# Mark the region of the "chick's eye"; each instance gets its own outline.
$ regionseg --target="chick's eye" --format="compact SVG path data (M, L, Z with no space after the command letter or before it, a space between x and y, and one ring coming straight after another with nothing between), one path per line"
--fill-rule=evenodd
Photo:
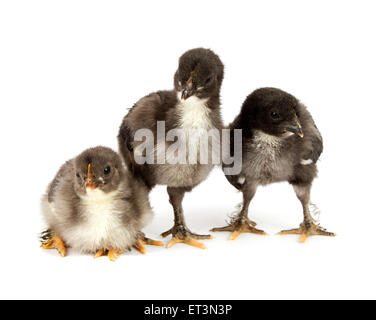
M273 111L271 113L271 118L275 120L275 119L279 119L279 114L277 112Z
M104 168L104 174L108 175L111 171L111 168L108 166Z
M207 78L205 82L206 85L210 84L213 80L214 78L215 77L211 76Z
M80 178L80 175L77 171L76 176L78 178Z

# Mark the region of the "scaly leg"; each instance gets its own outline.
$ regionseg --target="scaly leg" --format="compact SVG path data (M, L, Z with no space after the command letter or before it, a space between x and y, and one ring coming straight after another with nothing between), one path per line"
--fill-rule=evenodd
M213 237L209 235L198 235L191 232L187 227L185 223L182 205L182 202L185 192L191 190L187 188L176 188L168 187L167 191L169 195L171 205L173 206L175 222L173 228L166 232L162 234L162 237L166 237L171 234L172 238L166 248L170 248L178 243L182 243L186 244L202 249L206 249L205 245L197 241L201 239L212 239Z
M329 236L333 237L335 234L327 231L323 228L315 224L312 218L309 210L309 206L311 185L306 185L302 186L298 185L294 185L293 187L298 198L301 202L303 207L304 220L300 227L293 229L281 231L279 234L281 235L296 234L301 234L300 242L304 243L307 239L307 237L315 235Z
M243 193L243 206L241 211L237 216L233 218L229 225L221 228L215 228L210 231L214 232L218 232L227 231L233 232L229 240L234 240L238 238L239 235L243 233L253 233L263 235L267 235L264 231L254 228L255 223L251 221L248 217L248 211L249 205L254 196L256 192L256 186L244 186Z
M42 233L42 241L41 248L46 249L44 250L52 249L56 249L62 258L66 256L66 247L63 240L56 234L49 230L48 230Z

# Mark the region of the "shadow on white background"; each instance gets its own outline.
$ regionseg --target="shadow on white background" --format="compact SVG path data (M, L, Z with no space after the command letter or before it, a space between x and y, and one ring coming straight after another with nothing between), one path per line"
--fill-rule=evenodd
M374 10L375 2L316 1L311 3L296 1L229 2L225 1L205 2L192 0L189 4L179 1L149 1L100 3L91 1L36 1L0 2L0 44L1 166L2 170L0 238L3 250L0 260L1 275L0 298L202 299L324 298L375 298L374 203L374 171L375 73ZM277 86L297 96L310 110L324 138L324 153L319 164L320 173L314 184L312 199L321 209L321 225L338 234L336 238L313 237L301 245L298 236L276 236L278 231L299 226L303 217L299 202L289 184L278 184L259 189L250 208L250 217L270 236L242 235L234 242L228 241L230 233L216 233L214 240L204 242L209 249L204 251L178 244L171 249L148 247L145 257L136 252L122 255L114 264L105 258L97 259L69 251L68 258L60 258L56 252L40 250L37 235L44 226L40 216L39 199L61 164L89 147L102 144L117 149L116 135L123 117L138 99L154 90L171 88L178 58L184 51L199 46L210 47L220 55L225 65L225 76L222 92L222 107L225 124L233 120L246 96L260 86ZM241 196L226 180L220 170L216 168L207 180L186 196L183 203L189 228L198 233L207 233L212 227L223 226L227 217L241 200ZM145 230L149 237L160 239L160 234L172 226L173 214L164 187L157 187L150 195L156 218Z

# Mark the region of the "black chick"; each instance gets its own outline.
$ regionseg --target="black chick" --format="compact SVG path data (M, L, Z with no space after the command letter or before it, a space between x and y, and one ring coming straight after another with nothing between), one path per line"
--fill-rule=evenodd
M66 162L60 169L54 179L50 184L42 200L42 212L49 228L42 235L42 249L57 249L61 256L66 256L66 245L84 253L95 253L96 257L107 254L110 260L114 261L118 255L134 246L140 253L146 253L143 244L163 245L163 243L145 238L141 230L152 218L152 212L148 198L148 190L144 183L134 178L124 166L119 155L110 149L103 147L94 147L86 150L75 158Z
M211 231L229 231L233 232L231 239L235 239L244 232L264 234L264 232L255 228L255 223L247 218L249 205L256 192L257 186L278 182L288 181L293 187L295 192L303 207L304 220L298 229L283 231L279 234L301 234L301 242L305 242L307 236L316 235L334 236L334 234L327 231L314 223L309 209L311 185L317 174L316 164L323 150L322 137L306 107L290 94L275 88L261 88L249 95L244 102L240 113L229 127L231 131L231 150L234 150L234 143L242 143L242 168L240 174L225 176L232 185L243 193L243 204L240 213L233 218L229 226L222 228L216 228ZM234 141L234 129L242 129L242 141ZM226 175L226 165L222 165Z
M165 237L171 234L173 238L167 247L171 247L176 243L184 243L204 249L206 247L196 240L201 239L212 239L210 235L198 235L191 232L186 225L183 212L182 201L185 193L190 191L201 182L207 178L213 167L213 163L210 159L207 163L198 161L192 165L189 161L185 164L180 162L176 163L143 164L137 163L135 158L137 146L141 144L134 139L135 132L140 129L148 129L157 138L157 122L164 123L166 133L173 129L180 129L188 146L198 146L200 142L200 134L194 138L188 136L188 132L193 129L206 133L212 129L223 129L223 124L220 112L220 90L224 73L224 67L218 56L209 49L198 48L187 51L179 58L179 65L174 77L174 90L168 91L160 91L148 95L138 101L124 118L118 136L119 149L127 165L135 175L142 178L151 190L156 184L167 185L170 202L173 206L175 221L173 228L161 235ZM171 155L163 152L174 143L166 141L166 134L162 133L161 139L157 139L153 142L153 155L163 153L167 160ZM209 155L214 146L210 142L207 151ZM190 152L188 147L187 160Z

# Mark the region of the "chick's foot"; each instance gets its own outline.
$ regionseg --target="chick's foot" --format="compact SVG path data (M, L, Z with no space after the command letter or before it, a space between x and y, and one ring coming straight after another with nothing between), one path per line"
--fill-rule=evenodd
M334 237L336 233L329 232L325 229L316 224L311 221L304 221L300 226L299 228L281 231L279 234L280 235L300 234L301 235L300 240L301 244L305 242L309 236L319 235L323 236L327 236Z
M114 262L123 252L123 250L115 249L116 248L112 248L110 249L102 249L97 251L94 257L94 258L103 257L101 256L106 256L108 257L110 261Z
M42 241L41 248L46 250L51 249L56 249L60 255L61 257L65 257L67 252L66 247L63 240L56 234L47 231L42 234Z
M198 235L191 232L186 226L182 225L175 225L173 228L166 232L162 234L162 237L166 237L172 234L172 238L170 242L168 243L167 248L172 248L175 244L179 243L183 243L195 247L202 249L206 249L206 246L202 243L196 240L214 239L213 238L213 236L209 235Z
M245 233L251 233L263 235L267 235L264 231L254 228L255 223L249 219L242 217L238 217L240 218L233 219L233 221L227 226L219 228L214 228L210 231L215 232L222 232L227 231L232 232L232 234L230 238L230 240L234 240L238 238L240 234Z
M148 238L143 234L140 234L139 238L134 246L134 248L143 254L146 254L146 250L144 246L145 245L161 246L162 248L164 245L164 243L160 241L156 241Z

